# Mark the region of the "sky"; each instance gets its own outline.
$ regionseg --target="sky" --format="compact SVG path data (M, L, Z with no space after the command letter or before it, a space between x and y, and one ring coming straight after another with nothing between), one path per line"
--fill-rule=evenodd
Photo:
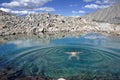
M106 8L119 1L120 1L120 0L0 0L0 10L14 14L19 15L23 15L35 13L37 14L43 12L49 12L53 14L59 14L65 16L82 16L89 13L93 12L99 9Z

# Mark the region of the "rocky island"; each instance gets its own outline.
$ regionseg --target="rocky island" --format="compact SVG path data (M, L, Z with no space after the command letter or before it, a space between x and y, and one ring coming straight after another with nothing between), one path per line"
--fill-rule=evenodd
M112 5L112 6L98 11L94 13L89 14L85 16L79 17L68 17L60 15L52 14L48 13L34 14L30 14L24 17L18 17L16 16L3 11L0 11L0 34L1 36L10 35L23 34L27 34L31 33L36 34L48 32L71 32L75 31L84 32L99 32L103 33L103 32L120 36L120 21L119 17L120 15L119 13L120 9L120 5L118 4L116 5ZM112 13L112 11L116 12L117 13ZM110 14L107 14L108 13Z

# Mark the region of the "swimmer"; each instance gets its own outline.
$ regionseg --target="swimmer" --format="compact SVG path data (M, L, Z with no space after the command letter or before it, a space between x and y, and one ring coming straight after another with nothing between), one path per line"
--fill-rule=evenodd
M81 53L83 52L77 52L73 51L71 52L65 52L66 54L70 54L69 59L73 58L71 57L76 57L77 59L78 60L79 60L79 56L76 55Z

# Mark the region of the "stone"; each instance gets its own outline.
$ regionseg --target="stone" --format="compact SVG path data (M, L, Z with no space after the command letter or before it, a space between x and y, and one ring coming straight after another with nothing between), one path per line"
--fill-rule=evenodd
M119 36L120 27L119 27L120 25L118 24L103 23L87 20L86 18L80 17L65 17L60 15L56 15L48 13L34 14L30 14L26 16L21 18L22 17L17 17L5 12L1 11L0 12L0 35L3 36L11 35L24 34L28 34L33 33L31 34L39 35L39 33L56 32L73 32L78 31L87 33L85 32L102 32L100 33L105 32L111 34L114 32L114 34L118 35Z

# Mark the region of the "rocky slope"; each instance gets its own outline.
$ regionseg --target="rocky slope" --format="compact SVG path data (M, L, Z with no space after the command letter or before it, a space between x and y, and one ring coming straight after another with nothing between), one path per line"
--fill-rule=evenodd
M79 17L78 18L70 17L64 17L60 15L52 15L48 13L43 13L45 14L40 14L34 15L36 14L26 16L24 20L24 21L26 25L25 26L30 28L27 28L27 32L30 32L28 31L37 33L40 32L45 32L54 31L52 32L57 31L81 31L84 26L94 26L94 23L87 22Z
M83 16L87 19L99 22L104 22L115 23L119 23L120 25L120 3L116 3L118 4L115 4L107 8L99 10L93 13L91 13L85 16Z
M2 11L0 11L0 35L3 36L8 35L25 34L25 33L28 34L30 33L37 34L48 32L71 32L75 31L84 32L103 32L115 34L120 35L120 25L118 24L101 23L99 23L91 21L87 21L86 19L79 17L66 17L59 15L49 14L49 13L33 14L27 15L26 17L20 18L17 17Z
M18 17L17 17L6 12L4 12L0 10L0 36L1 34L8 35L19 33L23 33L21 32L24 28L20 26L23 21Z

